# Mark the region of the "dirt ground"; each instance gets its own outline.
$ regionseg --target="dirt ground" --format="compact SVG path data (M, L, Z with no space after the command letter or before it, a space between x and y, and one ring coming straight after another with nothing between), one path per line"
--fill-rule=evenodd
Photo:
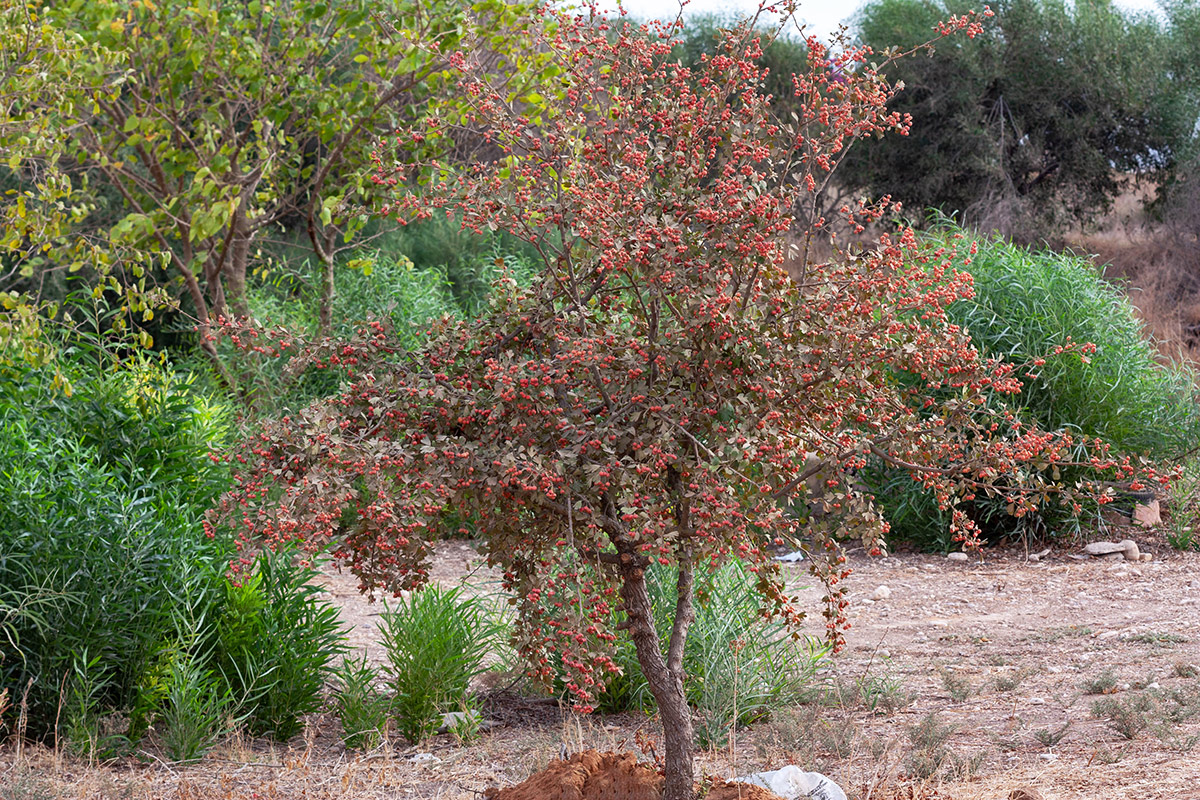
M1200 685L1200 554L1172 552L1145 531L1134 535L1156 560L1136 565L1076 557L1080 549L1056 550L1036 563L1017 550L990 551L965 563L925 554L872 559L851 553L852 626L846 651L825 666L812 704L782 710L769 721L738 731L730 747L698 757L702 774L724 778L792 763L827 773L860 799L911 797L1001 800L1017 789L1037 789L1046 800L1200 798ZM366 754L346 753L339 741L333 716L315 715L305 735L286 745L239 740L224 743L199 765L179 767L149 757L105 765L83 765L43 749L8 747L0 753L0 798L336 798L346 800L377 798L477 798L487 786L514 786L561 755L592 748L631 751L650 761L659 732L653 719L637 715L577 717L545 699L521 695L507 677L495 677L483 710L497 725L466 746L444 734L417 748L394 744ZM328 588L342 608L352 645L381 660L374 624L382 607L362 599L349 575L330 575ZM499 584L469 544L453 542L440 545L433 578L450 584L466 579L476 592L493 593ZM788 567L800 595L817 611L820 593L801 566ZM1092 712L1097 701L1118 709L1102 719ZM934 781L914 778L937 764Z

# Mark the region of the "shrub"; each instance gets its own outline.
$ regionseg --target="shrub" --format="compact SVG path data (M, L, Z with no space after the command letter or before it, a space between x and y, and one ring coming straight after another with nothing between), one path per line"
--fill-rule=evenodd
M161 712L162 735L161 744L172 761L185 762L199 759L226 733L236 727L237 721L232 717L237 702L218 675L206 669L191 656L184 655L172 661L166 685L166 692Z
M216 665L234 697L247 708L246 722L252 734L269 734L283 741L302 730L301 716L316 710L321 706L321 693L331 660L342 651L343 633L336 608L324 596L324 591L312 581L320 573L314 567L299 563L295 548L282 548L277 551L265 551L257 558L256 569L239 584L226 581L224 605L217 628Z
M53 728L62 678L71 668L76 653L87 652L102 660L96 669L104 676L97 704L104 709L130 708L141 673L173 629L175 611L182 593L206 585L197 575L218 576L214 565L224 560L220 547L202 537L198 520L178 507L183 504L170 492L155 493L156 486L127 486L90 450L66 438L34 436L17 417L0 415L0 469L7 479L0 484L0 584L21 598L38 598L41 623L19 619L12 625L18 648L3 664L3 683L17 697L32 680L29 696L29 733L40 737Z
M387 674L389 687L393 694L392 709L400 731L410 742L419 743L438 729L443 713L459 710L467 702L471 679L485 670L484 661L501 629L489 616L481 599L464 595L461 589L431 585L398 600L395 606L385 606L380 628L388 659Z
M226 545L203 537L198 512L211 496L224 488L224 468L213 464L207 449L225 435L221 409L191 398L187 381L173 378L163 365L144 360L103 372L78 362L69 365L76 393L69 397L53 392L47 372L9 369L0 376L0 584L4 588L6 656L0 666L0 689L8 689L10 697L23 697L28 684L28 733L38 738L54 732L64 679L70 682L74 712L61 722L98 734L98 720L115 711L131 713L129 739L139 738L148 719L139 709L144 676L164 646L174 640L179 616L216 601Z
M1017 415L1023 422L1050 431L1068 431L1082 437L1098 437L1122 450L1165 460L1192 448L1200 438L1200 412L1196 406L1195 373L1183 366L1163 364L1127 298L1085 259L1048 250L1029 250L998 238L984 238L967 268L974 280L975 297L957 301L946 310L949 320L964 327L981 353L1001 358L1031 374L1019 396L993 396L990 402ZM929 548L948 549L952 546L951 514L903 470L885 469L877 461L863 476L883 507L894 536ZM1043 504L1035 514L1013 517L1004 498L984 494L962 506L991 537L1015 532L1051 534L1078 532L1081 519L1057 504ZM943 221L923 237L932 246L948 247L966 233ZM1072 342L1096 345L1086 360L1075 355L1038 361L1055 348ZM1090 476L1090 471L1064 468L1059 472L1063 483ZM1086 462L1091 452L1078 446L1074 460ZM1092 502L1084 510L1094 517L1099 508Z
M333 671L335 681L334 706L343 729L342 740L346 749L369 749L382 741L390 710L389 698L378 688L379 675L377 670L368 664L365 652L358 660L344 655L340 666Z

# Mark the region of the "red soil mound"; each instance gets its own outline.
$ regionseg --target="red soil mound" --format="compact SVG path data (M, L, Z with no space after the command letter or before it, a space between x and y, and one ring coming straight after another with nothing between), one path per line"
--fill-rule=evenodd
M662 777L654 770L638 763L631 753L600 753L595 750L588 750L574 755L567 761L557 761L519 785L503 789L489 789L485 794L486 800L661 800ZM706 796L707 800L780 800L772 793L759 787L719 782L714 785Z

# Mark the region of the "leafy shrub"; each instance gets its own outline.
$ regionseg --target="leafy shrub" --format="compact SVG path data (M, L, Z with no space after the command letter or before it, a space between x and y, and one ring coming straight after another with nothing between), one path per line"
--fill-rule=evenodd
M320 572L299 562L295 548L287 547L277 551L265 550L257 557L256 570L239 585L226 581L225 601L218 627L216 663L234 697L248 708L247 725L253 734L269 734L283 741L302 730L301 715L315 711L321 706L321 693L331 660L342 650L343 633L336 607L324 597L324 591L312 581Z
M223 559L219 546L203 538L197 520L178 507L182 504L171 494L156 495L153 486L126 486L88 449L67 439L34 437L21 420L0 414L0 467L6 479L0 486L0 582L17 595L42 598L38 611L44 624L18 619L12 627L19 647L3 665L3 683L15 695L32 679L29 697L29 732L43 736L53 727L61 682L78 652L100 657L105 687L97 702L103 708L129 708L141 673L163 640L173 632L174 611L183 592L205 587L197 575L220 575L214 565Z
M232 715L236 703L229 690L215 673L206 669L189 655L173 660L167 682L167 690L161 714L163 748L173 761L184 762L199 759L226 733L237 725Z
M467 702L471 679L485 670L483 662L502 627L490 618L480 598L467 596L458 588L446 589L436 585L430 585L399 599L395 606L386 606L380 628L389 663L387 669L389 687L393 694L392 709L400 731L411 742L420 742L437 730L443 713L458 710Z
M699 600L684 654L685 692L689 704L698 713L697 739L700 746L721 746L734 722L745 725L768 716L773 709L796 702L807 690L824 650L814 649L807 640L798 641L787 635L782 623L763 621L759 600L744 564L734 561L697 579ZM632 643L625 637L618 644L615 659L623 672L609 677L597 706L601 711L650 710L654 707L653 697L638 664ZM648 571L647 583L661 640L668 641L676 597L674 569L655 563Z
M968 329L977 348L1034 373L1019 396L994 397L991 402L1009 407L1023 421L1050 431L1067 429L1089 437L1100 437L1119 450L1163 458L1183 453L1200 441L1200 412L1197 408L1193 372L1183 366L1163 365L1128 299L1084 258L1052 251L1025 249L999 238L980 239L978 252L966 268L974 279L975 298L954 303L946 311L951 321ZM946 550L954 544L948 531L950 514L905 473L876 464L863 476L884 508L895 537ZM1008 515L1004 500L983 496L963 507L992 536L1019 531L1043 534L1077 530L1079 521L1058 505L1043 505L1040 513L1017 520ZM924 237L930 244L950 246L963 231L942 221ZM1086 362L1076 354L1048 357L1054 348L1072 342L1097 346ZM1079 471L1063 470L1063 481L1079 477ZM1075 460L1087 461L1087 449L1078 448ZM1032 366L1039 358L1047 358L1042 366ZM1096 505L1084 506L1094 514Z
M390 708L389 698L377 688L379 676L377 670L370 666L364 653L358 660L344 656L340 666L333 671L335 681L334 706L343 729L342 740L347 749L369 749L381 741L386 726Z
M198 511L223 486L224 472L208 458L208 448L225 434L220 408L193 403L187 382L172 377L162 364L136 360L132 366L102 371L77 362L71 365L76 392L70 397L53 392L48 374L32 370L6 370L0 377L0 586L4 586L6 657L0 665L0 689L8 688L10 697L23 697L28 684L28 732L37 738L53 733L57 721L72 725L86 738L99 730L97 720L113 711L131 712L139 706L144 675L166 642L174 640L179 613L216 601L226 546L202 535ZM75 715L59 720L60 693L66 679L76 694ZM145 715L132 715L129 736L135 740L145 729Z

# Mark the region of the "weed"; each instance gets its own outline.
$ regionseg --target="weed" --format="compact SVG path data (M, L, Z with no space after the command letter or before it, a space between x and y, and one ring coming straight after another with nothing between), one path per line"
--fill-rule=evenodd
M947 779L954 781L965 781L978 772L986 761L989 754L987 750L978 750L967 757L951 751L947 760L944 772Z
M1042 643L1051 643L1070 638L1082 638L1094 635L1094 630L1086 626L1075 626L1071 626L1056 628L1052 628L1046 631L1033 634L1028 637L1029 642Z
M966 677L958 675L944 668L940 673L941 680L944 687L954 702L962 702L969 698L975 691L974 687Z
M714 571L697 575L696 616L690 628L684 655L685 689L688 702L697 713L697 742L701 747L723 746L732 724L745 725L767 717L773 710L798 702L810 688L816 668L827 652L824 646L808 638L797 640L787 634L781 623L762 620L761 605L746 567L736 560ZM618 640L615 659L623 673L608 679L598 707L605 712L653 709L653 700L628 637ZM668 639L676 597L676 570L654 563L647 574L647 585L660 637Z
M1194 688L1174 688L1163 694L1162 701L1168 705L1163 711L1164 717L1172 723L1180 723L1188 721L1200 714L1200 692Z
M1082 691L1086 694L1107 694L1113 692L1116 688L1118 684L1118 679L1114 672L1110 669L1106 669L1097 676L1085 679L1081 685Z
M474 697L469 695L460 699L458 707L455 711L450 712L445 716L447 730L460 745L472 743L480 737L482 729L482 715L479 710L477 701Z
M163 725L162 745L169 757L175 762L189 762L199 759L223 736L235 727L237 721L232 718L235 702L227 687L215 674L202 668L191 656L183 655L172 662L167 681L167 693L161 719Z
M1009 735L1005 736L999 735L993 736L993 743L997 748L1003 752L1013 752L1019 750L1022 745L1022 741L1020 737L1016 735Z
M234 696L251 708L247 723L255 735L270 734L282 741L292 737L302 728L301 716L321 707L321 691L332 659L341 651L343 634L336 607L326 599L324 590L315 584L318 569L300 563L295 546L261 552L256 563L256 571L239 585L227 582L225 606L219 627L217 664Z
M907 772L917 779L926 780L935 777L951 759L951 750L945 745L957 729L954 725L942 722L935 712L931 712L918 723L910 727L908 731L912 749L907 758L906 765Z
M1166 724L1151 724L1149 727L1152 733L1167 747L1174 752L1183 754L1191 751L1200 740L1200 734L1187 734L1176 730L1173 726Z
M1183 643L1190 641L1188 637L1179 634L1168 632L1144 632L1127 637L1126 641L1134 642L1153 645L1171 645Z
M105 673L101 655L90 656L86 649L73 659L72 672L68 680L65 738L68 750L91 763L119 756L127 750L129 742L126 737L113 731L110 719L105 719L101 712L101 699L108 688L109 678Z
M344 655L340 666L333 671L335 686L333 700L335 710L343 728L342 741L347 749L365 750L375 747L383 738L389 714L389 699L377 689L379 674L368 662L365 652L358 660Z
M400 731L410 742L419 743L437 730L443 712L457 709L467 698L471 679L484 670L483 661L501 627L490 620L480 599L462 595L461 590L429 585L400 600L394 607L385 606L380 628L389 663L387 669L389 687L393 693L393 711Z
M1072 723L1069 720L1056 730L1051 730L1047 728L1038 729L1033 735L1035 739L1039 744L1048 749L1057 746L1065 737Z
M1021 668L1008 674L995 676L992 683L998 692L1010 692L1016 689L1025 679L1038 671L1034 668Z
M1176 677L1188 679L1195 678L1200 676L1200 669L1197 665L1185 662L1176 662L1173 666L1173 673Z
M1153 707L1152 699L1147 695L1137 695L1124 700L1113 697L1104 698L1093 703L1090 714L1095 718L1106 720L1110 728L1126 739L1133 740L1149 726L1147 713Z

